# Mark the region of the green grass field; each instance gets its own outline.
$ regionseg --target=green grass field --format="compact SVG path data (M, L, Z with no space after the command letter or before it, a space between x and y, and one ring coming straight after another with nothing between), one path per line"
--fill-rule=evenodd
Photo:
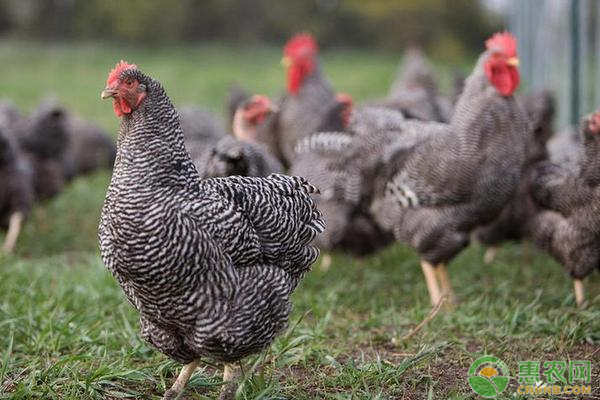
M461 304L452 312L442 311L410 338L403 339L431 310L416 253L399 244L367 259L353 259L343 254L334 254L332 267L325 272L316 267L296 290L290 328L266 353L246 360L244 385L239 389L239 398L340 399L368 399L477 398L467 383L467 369L481 355L490 354L500 358L510 367L511 385L500 397L517 398L517 361L592 360L592 396L600 399L600 280L597 273L585 281L589 304L581 310L575 307L571 282L557 263L531 246L505 245L493 265L483 266L483 249L474 244L451 264L450 273ZM75 181L60 197L38 206L26 226L14 256L0 256L0 398L49 399L160 398L180 368L139 339L137 316L99 259L96 231L100 210L110 173L101 173ZM107 46L44 46L9 42L0 45L0 97L8 97L29 112L46 92L55 94L68 107L116 133L119 124L109 103L99 99L108 71L121 57L135 64L162 82L175 104L199 103L219 112L229 83L239 82L256 92L277 95L284 85L278 49L263 48L189 47L145 50ZM398 59L393 55L350 51L327 52L323 58L325 70L338 90L349 92L359 100L383 96L391 83ZM220 366L207 362L193 377L183 398L213 399L220 389Z

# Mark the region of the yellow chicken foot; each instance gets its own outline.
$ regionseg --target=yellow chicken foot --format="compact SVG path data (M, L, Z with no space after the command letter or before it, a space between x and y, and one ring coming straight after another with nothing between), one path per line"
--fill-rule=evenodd
M225 364L224 366L223 381L224 383L221 389L219 400L233 400L238 386L236 381L238 380L240 369L232 364Z
M435 269L429 262L422 260L421 262L421 266L426 282L427 288L429 293L432 306L436 306L440 302L441 298L441 293L436 278L436 274Z
M330 254L324 254L322 257L320 265L320 269L322 272L326 272L328 271L330 267L332 262L332 258Z
M452 305L456 304L456 297L452 287L447 268L446 264L439 264L435 269L441 288L441 293L443 298L446 298L447 303L452 309Z
M574 289L576 302L578 306L582 306L585 300L583 285L583 283L581 279L574 279Z
M183 391L192 374L199 364L199 360L196 360L188 364L183 367L178 377L172 387L166 391L163 397L163 400L171 400L176 399L179 394Z
M20 232L24 216L22 212L14 212L10 217L8 230L3 247L3 248L6 253L10 253L13 250Z
M499 249L498 246L489 246L486 250L484 254L484 258L483 259L485 264L488 265L492 263L495 259L497 255Z

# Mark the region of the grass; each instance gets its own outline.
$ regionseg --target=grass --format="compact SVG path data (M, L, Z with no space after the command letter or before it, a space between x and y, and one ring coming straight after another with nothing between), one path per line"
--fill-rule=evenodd
M593 361L593 396L600 398L600 281L597 274L587 280L588 307L576 309L569 279L555 262L530 246L506 245L491 266L482 265L483 248L473 245L452 263L450 271L461 304L452 312L441 312L409 340L402 339L431 310L415 252L399 244L371 257L358 259L335 253L330 270L313 269L295 293L290 329L265 353L245 361L245 383L238 393L241 399L291 398L295 399L476 398L466 381L468 366L481 355L491 354L502 359L516 378L518 361L586 359ZM145 344L138 336L137 316L98 257L96 233L98 216L110 174L100 173L75 181L58 198L37 207L24 232L14 256L0 256L0 398L31 399L159 398L180 367ZM199 103L220 111L226 87L235 80L256 91L276 96L282 86L283 75L278 64L279 50L268 48L226 48L220 45L149 50L98 45L46 46L10 42L0 44L0 95L13 99L25 110L31 110L44 93L53 92L70 108L116 133L118 123L109 105L98 100L107 72L118 59L126 58L162 81L176 104ZM324 67L336 87L364 100L385 95L398 62L393 55L341 50L324 54ZM220 388L220 368L208 361L193 377L184 398L213 399ZM514 377L503 398L518 398Z

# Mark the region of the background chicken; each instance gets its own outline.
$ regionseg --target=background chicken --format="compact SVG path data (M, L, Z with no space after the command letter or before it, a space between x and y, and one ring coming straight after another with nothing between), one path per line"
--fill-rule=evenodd
M64 109L52 98L45 98L29 117L22 118L13 125L12 131L33 169L34 186L37 200L46 200L57 195L74 175L72 160L69 156L68 150L70 138L67 129L67 120Z
M383 228L393 231L396 239L409 244L419 252L432 304L436 305L443 295L454 297L446 270L446 264L468 244L470 231L478 225L488 222L495 218L516 189L525 157L525 144L527 129L527 118L512 95L519 83L516 54L516 41L508 32L495 35L486 42L487 50L480 58L475 69L467 81L450 123L442 130L436 125L436 133L432 134L410 146L402 142L402 135L398 135L397 146L391 146L391 152L382 155L387 164L379 174L371 209L377 221ZM424 132L428 130L428 123L413 122L412 126ZM436 273L443 288L440 292Z
M290 307L289 296L319 254L309 243L323 228L323 222L309 194L316 190L302 178L273 175L267 178L224 178L201 180L186 150L176 111L159 83L141 72L133 65L121 61L110 74L102 98L112 97L116 115L122 118L115 167L104 205L99 230L102 258L140 314L142 336L164 354L187 365L165 397L176 397L182 390L201 357L211 357L228 365L268 346L286 325ZM226 366L224 381L232 380L231 369Z
M449 122L452 111L452 107L449 100L439 95L434 71L432 66L419 47L411 47L406 50L396 77L392 85L387 99L372 104L382 107L391 108L402 112L407 117L428 121Z
M535 243L550 253L567 271L574 281L575 298L578 305L582 305L585 299L581 280L600 266L600 222L597 211L600 203L600 110L582 121L582 128L584 139L584 152L579 172L575 175L570 169L551 162L540 163L530 178L531 193L536 202L542 209L531 222L531 234Z
M3 247L3 251L10 252L13 250L23 222L31 210L34 200L33 173L30 166L18 146L12 135L8 133L6 127L0 123L0 228L8 230L6 236Z
M79 116L65 110L65 127L68 138L65 174L74 177L93 172L102 169L112 169L116 155L116 146L113 139L101 128L95 124L84 119Z
M240 103L233 119L233 136L225 135L217 139L211 139L207 134L204 140L186 138L186 146L199 172L201 177L213 177L238 175L243 176L267 176L273 173L283 173L283 165L273 156L269 152L267 147L258 140L257 135L258 126L276 110L267 97L260 95L255 95Z
M338 112L331 112L332 108L339 107L334 91L324 75L318 60L318 47L313 38L307 34L299 34L290 39L284 47L284 57L282 61L287 70L287 95L282 99L277 116L276 128L278 144L284 164L289 165L292 160L296 143L301 139L318 131L339 131L344 127Z

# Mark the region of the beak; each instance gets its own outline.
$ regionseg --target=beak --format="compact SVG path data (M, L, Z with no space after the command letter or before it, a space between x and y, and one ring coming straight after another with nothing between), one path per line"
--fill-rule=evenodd
M101 99L106 99L112 97L113 97L117 94L117 90L114 88L106 87L101 93Z
M292 65L292 61L290 57L288 56L284 56L281 60L281 64L284 68L288 68Z
M268 108L269 111L273 113L279 111L279 107L275 104L271 103Z
M512 57L507 60L507 64L510 66L517 67L519 66L519 59L516 57Z

